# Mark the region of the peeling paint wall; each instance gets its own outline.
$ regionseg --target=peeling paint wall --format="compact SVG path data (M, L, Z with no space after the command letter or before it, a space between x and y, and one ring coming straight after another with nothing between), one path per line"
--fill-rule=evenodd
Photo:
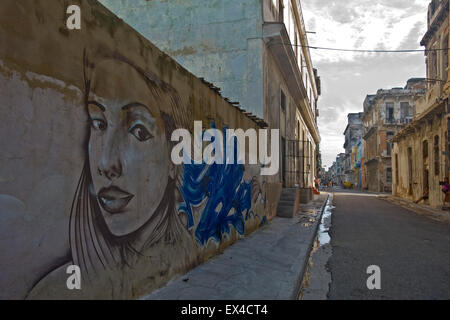
M450 126L448 101L450 84L449 77L449 56L446 50L435 51L439 48L447 48L449 43L449 0L444 1L433 1L428 7L428 29L421 41L421 45L426 47L427 79L438 79L438 81L427 81L426 92L416 101L415 116L411 124L397 134L394 140L394 154L392 162L394 173L393 193L397 196L429 205L438 208L444 205L444 194L439 183L449 176ZM446 202L450 201L448 194Z
M175 276L183 274L265 223L278 201L272 190L267 190L259 166L231 165L173 165L169 155L172 145L169 135L176 128L186 128L192 131L194 120L202 120L204 127L259 129L255 122L249 118L96 1L72 1L82 8L82 30L66 30L67 1L27 0L3 0L0 15L0 175L0 299L137 298L163 285ZM68 290L66 267L72 264L80 265L82 290Z
M386 90L382 89L378 90L376 95L368 96L365 103L363 118L365 147L364 152L365 164L367 168L365 180L367 183L367 190L375 192L392 192L393 175L392 160L392 149L393 145L391 141L395 134L408 125L412 120L417 101L425 92L424 79L409 79L407 85L403 88L394 88Z
M446 142L447 118L441 115L436 115L429 121L423 121L415 127L415 129L397 138L394 145L392 162L393 172L393 191L394 195L415 201L423 196L425 189L425 180L428 180L429 192L429 197L422 202L437 208L442 206L443 202L443 195L439 182L449 175L445 163L446 157L443 153L446 149ZM424 151L425 145L429 147ZM428 156L424 157L424 152Z

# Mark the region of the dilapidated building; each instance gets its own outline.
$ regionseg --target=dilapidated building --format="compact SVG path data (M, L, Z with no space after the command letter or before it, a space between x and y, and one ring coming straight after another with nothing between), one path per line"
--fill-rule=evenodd
M364 155L363 140L361 136L352 150L352 162L354 186L355 189L362 189L363 177L364 172L363 167L364 162L363 153Z
M336 161L334 161L332 165L329 169L328 171L329 175L329 179L332 180L333 184L337 186L339 186L343 185L344 178L343 173L344 171L345 153L341 153L336 157Z
M390 141L395 135L399 131L412 121L414 114L416 100L420 98L425 92L425 81L421 78L413 78L409 80L404 88L381 89L374 95L368 95L364 102L364 111L362 119L364 128L363 141L365 173L365 182L364 189L375 192L392 192L392 168L391 164L392 148L392 144Z
M347 117L348 119L348 124L344 132L345 138L344 149L345 149L344 172L344 183L354 186L357 182L355 178L354 161L354 157L352 156L354 149L361 138L363 131L362 120L361 120L363 113L349 113Z
M393 188L393 194L411 200L428 204L436 208L443 204L443 196L439 182L449 175L449 155L450 120L448 100L450 92L448 51L449 43L449 0L441 1L434 0L430 3L428 11L428 29L421 42L426 48L427 80L426 94L417 101L414 119L407 127L397 133L393 138L394 146L392 162L392 167L394 171Z

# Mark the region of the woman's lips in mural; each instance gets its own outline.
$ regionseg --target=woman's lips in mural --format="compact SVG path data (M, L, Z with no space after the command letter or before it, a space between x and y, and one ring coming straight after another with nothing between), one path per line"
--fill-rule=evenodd
M112 214L122 213L123 211L134 196L131 194L115 186L112 186L107 188L102 188L98 194L98 198L101 205L103 209Z

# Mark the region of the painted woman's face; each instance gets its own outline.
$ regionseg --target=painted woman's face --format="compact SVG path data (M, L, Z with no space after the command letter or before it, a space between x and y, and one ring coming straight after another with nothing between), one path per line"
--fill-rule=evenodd
M91 90L88 99L88 108L91 124L91 132L89 142L89 154L90 168L93 181L93 191L100 205L102 214L111 233L117 236L127 235L137 230L151 218L163 197L170 172L170 163L168 145L159 108L144 79L137 71L126 63L110 60L106 60L96 65L91 80Z

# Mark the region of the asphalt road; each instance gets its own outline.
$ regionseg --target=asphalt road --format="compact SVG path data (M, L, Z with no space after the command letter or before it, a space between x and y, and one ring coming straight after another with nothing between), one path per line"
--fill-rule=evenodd
M334 198L331 228L330 232L331 238L332 254L327 264L327 268L331 273L332 280L329 288L328 299L450 299L450 226L419 215L404 208L380 199L373 195L363 194L342 193L336 192ZM366 283L369 276L366 272L369 265L378 265L381 270L381 290L369 290Z

